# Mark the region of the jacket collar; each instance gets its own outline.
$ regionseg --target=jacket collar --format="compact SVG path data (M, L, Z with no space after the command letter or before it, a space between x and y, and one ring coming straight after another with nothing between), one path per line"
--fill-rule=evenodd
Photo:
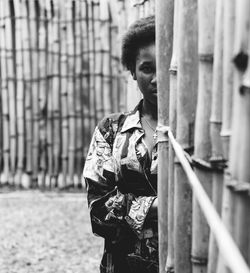
M131 129L142 129L141 120L141 114L142 104L143 100L141 100L137 106L136 106L134 110L129 113L122 127L121 132L122 133L123 133Z

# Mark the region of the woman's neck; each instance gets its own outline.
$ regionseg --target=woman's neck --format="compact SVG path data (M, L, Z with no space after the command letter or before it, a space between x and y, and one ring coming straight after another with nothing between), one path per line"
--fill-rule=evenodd
M157 121L157 105L155 105L149 102L144 99L143 101L142 110L142 116L146 116L151 119Z

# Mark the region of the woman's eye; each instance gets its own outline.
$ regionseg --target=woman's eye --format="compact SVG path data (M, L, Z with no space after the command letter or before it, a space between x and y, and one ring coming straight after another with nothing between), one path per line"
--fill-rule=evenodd
M150 67L146 66L147 67L142 67L142 71L145 73L152 73L153 71L154 70Z

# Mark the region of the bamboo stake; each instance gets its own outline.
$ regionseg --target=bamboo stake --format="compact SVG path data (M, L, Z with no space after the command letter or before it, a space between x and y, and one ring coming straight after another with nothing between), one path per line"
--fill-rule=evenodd
M231 131L232 115L232 111L233 107L232 103L233 97L234 79L232 58L233 60L233 50L232 46L234 39L235 5L235 1L228 1L224 0L223 31L224 38L223 41L223 91L222 124L221 135L223 146L223 156L227 161L229 157L229 147ZM222 201L222 217L223 221L231 234L234 238L234 227L235 203L233 194L230 189L227 185L230 181L230 177L229 170L225 168L224 175L223 200ZM229 271L220 255L217 268L217 273L225 273L229 272ZM237 160L235 157L234 162L237 167Z
M156 48L157 78L158 100L158 124L167 125L169 124L169 70L172 52L173 25L174 9L174 1L156 1ZM168 199L168 170L166 173L166 162L168 162L169 155L168 148L168 140L163 141L158 143L159 166L158 177L158 215L159 223L158 221L159 239L159 257L160 273L164 272L167 258L167 247L168 236L167 232L168 222L168 215L167 211Z
M211 113L210 122L210 132L212 148L212 155L210 159L211 164L215 169L212 174L212 200L215 207L219 214L221 214L222 197L223 187L223 171L224 163L222 144L220 136L222 121L222 86L223 54L223 0L219 0L216 4L216 12L215 31L214 54L213 76L212 95ZM209 245L208 273L216 273L218 258L218 248L215 239L214 234L210 232Z
M176 117L177 105L177 61L178 31L177 33L178 27L178 1L175 1L174 6L174 21L173 44L173 50L171 62L170 67L170 83L169 106L169 124L172 131L175 136L176 134L176 123L177 115ZM174 151L171 145L169 145L169 167L168 201L168 252L165 271L169 273L174 272L174 193L175 184L174 173L174 158L175 156Z
M89 103L90 107L90 119L91 121L90 126L91 124L90 129L91 133L93 132L97 121L95 113L96 106L95 97L95 83L93 75L94 73L95 56L94 51L94 28L93 19L94 21L93 14L93 4L92 0L88 1L88 39L89 45L88 43L89 55L89 73L90 77L89 90L89 99L90 99Z
M10 172L9 181L8 181L10 185L14 185L14 176L16 169L17 147L17 134L16 111L16 39L15 32L16 34L15 19L15 13L13 0L9 0L7 5L5 6L7 19L6 22L6 33L5 40L6 38L7 62L7 69L9 101L9 109L10 143Z
M249 187L250 179L249 165L250 161L249 130L250 99L249 92L250 72L249 63L246 72L242 76L243 68L238 64L237 77L235 81L235 87L234 106L232 130L232 140L230 144L230 157L229 168L232 180L231 189L233 191L235 203L234 228L235 228L234 234L235 240L247 262L250 263L249 250L249 244L250 240L249 236L250 220L249 214L250 204L249 194L250 186ZM249 58L250 50L250 33L249 28L250 20L249 16L250 8L250 1L241 1L236 2L235 33L235 38L237 41L235 44L234 52L236 52L235 64L237 64L237 59L242 55L241 59L245 56ZM234 159L238 157L238 162ZM236 166L232 166L235 162Z
M67 12L66 10L67 17L67 37L68 41L67 45L68 53L68 77L69 75L68 82L68 98L69 120L69 132L70 130L69 139L69 185L74 185L74 171L75 165L76 143L76 134L75 111L75 85L74 78L75 66L74 47L73 38L75 34L73 25L74 25L73 11L74 7L71 1L67 0Z
M7 70L7 55L6 38L5 40L6 32L6 27L7 21L5 16L6 14L5 12L7 3L3 1L0 1L1 26L0 30L1 46L1 60L0 58L1 64L1 95L2 107L3 129L3 171L1 175L1 179L0 181L2 185L7 184L9 180L9 175L10 171L9 167L10 156L9 152L10 148L9 123L9 112L8 93Z
M16 40L18 41L16 44L16 69L17 73L16 75L17 81L16 86L17 96L16 94L17 114L16 118L17 122L17 139L18 143L17 148L18 148L17 153L17 168L15 178L15 185L20 187L22 182L22 174L24 167L24 110L24 83L22 78L23 74L23 62L22 53L23 49L22 42L22 31L21 27L22 25L23 19L20 18L20 13L21 9L20 4L18 0L14 0L14 5L16 20Z
M212 174L210 169L206 167L211 155L211 142L209 128L209 121L211 113L212 74L212 70L214 41L214 25L215 5L215 1L198 1L199 38L198 42L199 62L199 77L198 96L195 126L195 146L194 155L195 169L196 173L207 193L210 197L212 194ZM202 272L206 272L207 268L209 232L209 228L205 218L197 202L197 198L193 198L193 215L192 250L193 273Z
M75 0L75 19L76 17L75 26L75 35L74 40L75 44L74 49L76 58L75 63L75 72L76 77L75 81L76 103L76 152L75 159L76 157L75 170L75 175L74 179L75 187L81 187L81 176L83 161L82 162L83 142L83 134L82 136L83 130L83 111L82 107L83 107L82 84L81 65L82 59L81 52L81 31L80 27L81 25L80 6L80 2Z
M57 187L57 179L59 174L60 168L60 163L59 163L61 151L60 142L61 142L60 119L60 89L61 67L60 63L59 30L59 16L58 1L53 1L53 11L54 11L51 23L51 34L52 38L51 42L52 56L52 81L51 88L52 110L52 127L53 125L52 132L53 130L52 136L52 140L53 148L52 146L53 154L53 168L51 180L51 187Z
M81 2L81 8L80 6L82 24L81 22L81 29L82 51L82 73L83 91L82 89L83 95L83 136L84 142L83 153L84 157L87 153L90 137L90 110L89 108L90 106L88 102L90 101L89 96L89 81L90 77L89 70L89 58L88 37L88 4L85 0L85 2Z
M179 2L178 11L178 55L177 64L178 62L177 95L177 118L176 137L181 146L190 154L193 152L194 134L194 122L196 102L198 81L198 51L197 22L197 5L196 1L191 1L185 0ZM174 246L175 244L174 255L175 261L174 266L175 272L192 272L192 269L190 257L191 252L192 214L192 192L189 186L187 178L180 164L176 164L175 169L175 192L174 201L175 221L174 226L175 230L174 239Z
M40 156L39 165L39 172L38 181L39 187L44 188L46 183L45 181L47 168L47 135L46 131L47 125L47 95L48 79L47 75L48 53L48 23L49 17L48 19L50 9L48 1L45 1L43 9L41 10L40 17L41 23L39 27L39 68L38 66L39 72L40 81L39 92L39 107L40 111L39 126L39 133L40 151L39 158Z
M68 92L67 69L67 43L66 45L67 37L67 32L66 13L65 2L57 2L60 6L60 46L61 50L60 55L61 77L61 86L60 90L61 104L61 117L62 123L61 121L62 131L62 153L61 158L62 172L58 178L58 188L65 188L67 184L68 168L68 160L69 156L68 152L69 152L68 148L69 144L69 121L68 116L69 112L68 107Z
M52 55L53 49L53 37L52 33L53 27L52 25L54 13L53 5L54 6L53 2L49 1L48 2L48 15L49 19L48 24L48 60L47 69L48 73L47 75L48 79L47 86L47 122L46 127L47 137L46 135L47 141L47 148L48 166L48 170L45 179L45 186L50 188L52 183L51 179L53 175L53 169L54 163L53 165L54 160L53 155L53 100L52 87L51 89L53 82L53 53Z

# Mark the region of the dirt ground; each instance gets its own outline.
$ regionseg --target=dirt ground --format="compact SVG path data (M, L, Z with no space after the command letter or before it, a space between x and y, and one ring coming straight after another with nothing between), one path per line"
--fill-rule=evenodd
M103 242L102 238L95 237L91 231L85 193L63 193L31 191L0 193L0 273L34 273L38 272L55 273L98 273L100 257L103 249Z

